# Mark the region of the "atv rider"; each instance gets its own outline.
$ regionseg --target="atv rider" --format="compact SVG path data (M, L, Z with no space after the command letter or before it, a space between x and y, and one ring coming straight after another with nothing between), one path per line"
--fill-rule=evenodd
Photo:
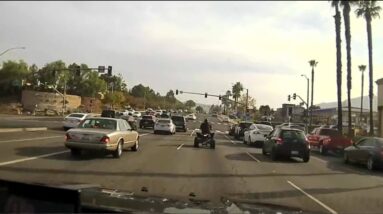
M213 136L211 132L212 128L211 124L209 123L207 119L205 119L203 123L200 125L200 129L202 133L202 135L207 134L209 134L210 138L211 137Z

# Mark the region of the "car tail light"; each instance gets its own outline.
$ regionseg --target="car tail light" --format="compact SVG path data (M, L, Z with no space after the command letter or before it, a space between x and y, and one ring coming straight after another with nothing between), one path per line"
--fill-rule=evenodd
M107 144L110 142L110 138L107 136L105 136L101 138L100 141L101 142Z
M70 133L66 133L65 138L66 141L70 140L71 139L72 139L69 134Z
M275 141L276 139L276 143L280 145L283 144L283 140L280 138L276 138Z

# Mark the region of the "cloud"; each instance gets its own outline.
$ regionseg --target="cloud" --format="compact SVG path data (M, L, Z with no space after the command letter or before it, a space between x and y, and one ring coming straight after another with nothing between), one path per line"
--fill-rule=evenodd
M27 50L11 52L1 59L24 59L30 63L36 63L40 66L53 60L62 59L68 63L75 62L83 62L95 67L99 65L113 65L114 72L123 74L130 86L140 83L148 85L162 93L177 88L200 92L222 93L231 88L231 82L241 81L248 88L251 95L256 98L259 104L269 104L276 108L286 101L287 93L299 93L302 97L306 97L306 80L299 75L304 74L311 76L308 60L315 59L319 61L315 74L315 103L331 101L336 100L336 69L334 11L329 2L316 2L75 2L0 2L0 24L2 28L0 47L5 48L23 45L27 46ZM357 66L368 62L366 33L364 19L358 19L351 12L352 34L353 80L352 97L360 96L360 73ZM379 56L383 55L383 28L378 28L383 24L383 20L378 19L373 21L374 57L374 79L380 78L383 66ZM346 60L344 29L342 24L342 43L343 73L342 98L346 97ZM183 95L180 99L192 98L204 103L217 103L215 99ZM364 88L367 92L367 77Z

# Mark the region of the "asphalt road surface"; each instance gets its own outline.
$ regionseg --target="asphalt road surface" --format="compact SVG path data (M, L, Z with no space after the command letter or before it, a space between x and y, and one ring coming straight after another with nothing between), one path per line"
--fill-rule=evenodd
M304 163L299 159L290 159L273 162L269 157L262 155L260 149L248 146L239 141L234 140L226 134L227 126L216 118L209 118L213 125L213 129L217 130L216 137L216 149L198 148L193 148L194 130L204 118L197 118L197 120L188 122L189 132L179 132L174 135L154 135L152 130L139 130L141 137L139 152L125 151L120 160L98 154L84 154L80 159L71 157L69 151L64 146L64 131L56 131L52 130L37 132L0 133L0 178L40 183L57 184L88 183L99 184L105 187L128 191L141 192L142 187L146 187L151 195L163 196L171 198L188 198L190 193L195 193L195 198L219 201L222 196L226 196L298 208L308 211L323 213L382 213L383 207L383 171L370 172L366 170L364 166L356 166L344 165L341 158L333 155L327 156L320 156L313 150L310 162Z

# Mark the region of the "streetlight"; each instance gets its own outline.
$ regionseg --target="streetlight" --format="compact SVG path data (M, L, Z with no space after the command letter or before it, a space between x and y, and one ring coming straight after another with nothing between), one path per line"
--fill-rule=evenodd
M0 56L1 56L8 52L12 50L21 49L25 50L27 48L25 47L15 47L7 49L1 53L0 52Z
M312 80L311 89L311 100L310 117L310 128L312 124L312 111L313 103L314 87L314 69L317 65L318 63L319 62L313 59L309 61L309 65L310 65L312 69L311 74L311 82Z
M52 85L48 85L43 83L39 83L45 86L47 86L47 88L52 89L54 89L56 93L58 93L61 97L62 95L63 100L62 113L62 114L64 118L64 114L66 109L66 98L65 100L66 94L64 90L64 94L59 91L54 87Z

